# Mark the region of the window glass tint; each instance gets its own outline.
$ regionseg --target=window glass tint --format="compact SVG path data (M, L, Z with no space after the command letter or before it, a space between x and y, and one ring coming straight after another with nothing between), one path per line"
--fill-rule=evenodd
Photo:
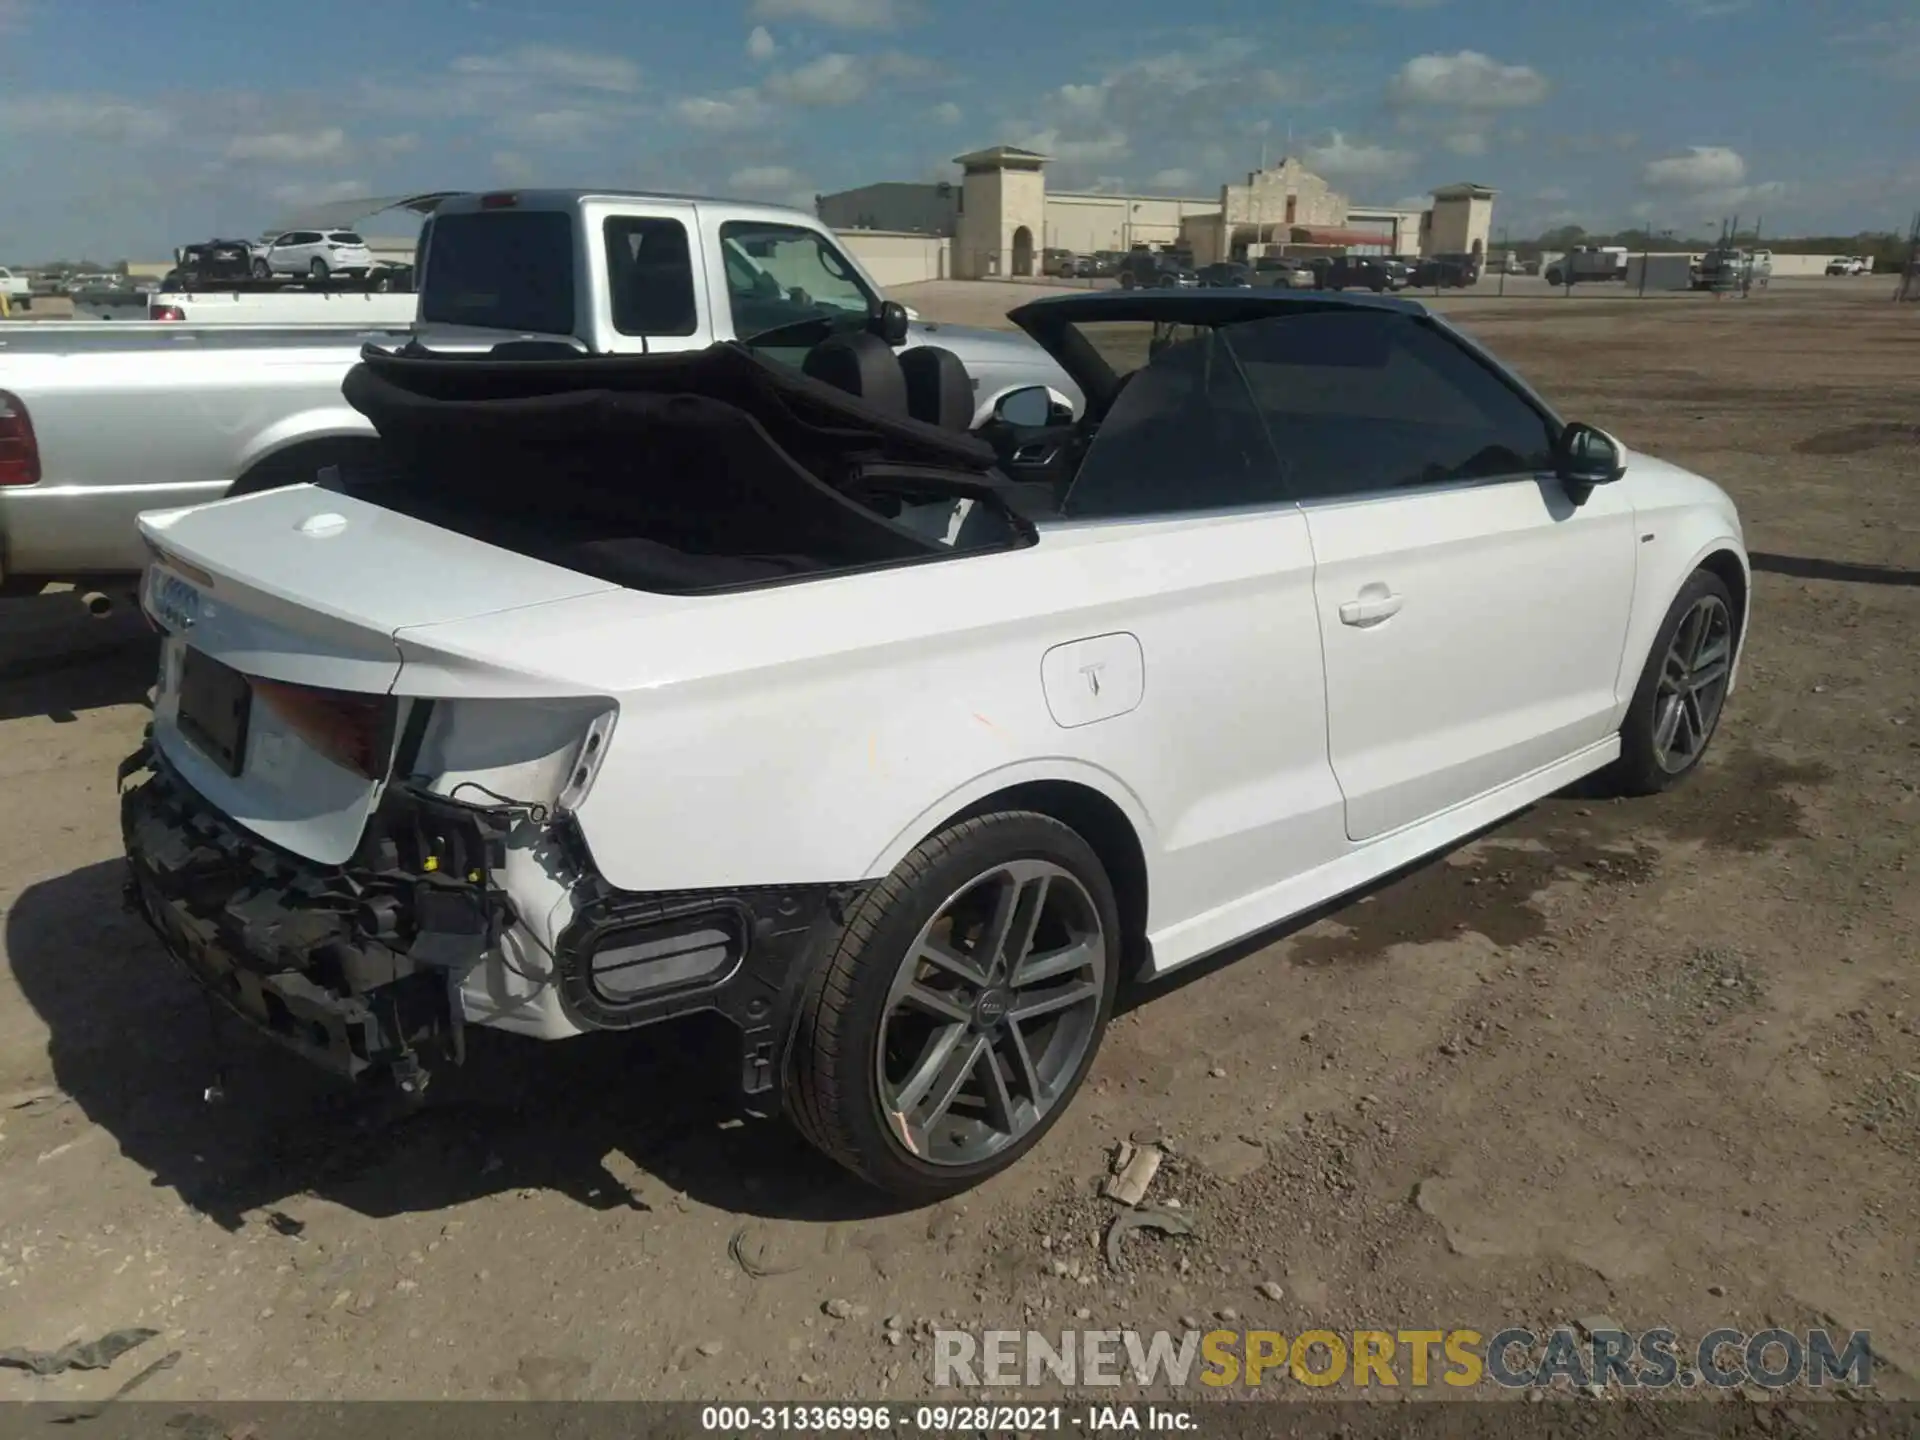
M1228 351L1214 331L1192 327L1106 323L1081 327L1086 337L1124 377L1123 386L1101 421L1065 502L1066 515L1093 518L1190 512L1274 503L1285 499L1260 420Z
M349 231L337 231L329 234L328 239L336 243L346 245L365 245L362 236L357 233Z
M555 335L573 334L575 327L573 234L571 217L564 212L498 211L436 215L425 250L425 272L419 311L422 321Z
M624 335L691 336L697 329L697 314L690 248L686 228L679 220L659 217L615 217L605 221L604 234L609 270L609 287L615 328Z
M1446 336L1408 316L1384 311L1355 309L1308 312L1230 327L1223 335L1244 372L1292 496L1304 500L1459 480L1534 473L1551 469L1550 438L1546 419L1514 390Z
M721 245L730 312L736 336L744 341L761 332L817 316L831 318L867 315L878 301L843 255L823 236L805 227L738 221L721 226Z

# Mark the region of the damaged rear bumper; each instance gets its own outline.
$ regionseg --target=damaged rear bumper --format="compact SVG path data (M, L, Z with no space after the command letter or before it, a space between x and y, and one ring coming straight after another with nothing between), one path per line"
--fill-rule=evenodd
M151 773L121 795L127 901L155 931L167 952L209 996L252 1027L342 1078L388 1073L409 1090L422 1087L433 1065L464 1058L463 1029L473 1022L526 1030L475 999L504 964L518 981L528 978L507 960L502 938L522 921L505 882L509 847L531 843L568 872L567 903L551 944L534 933L532 947L550 963L523 1005L559 1010L557 1030L632 1029L699 1011L718 1012L738 1032L738 1092L747 1113L770 1116L781 1109L784 1060L807 975L835 941L858 884L640 893L615 890L598 877L571 823L522 806L476 807L398 784L390 786L354 860L343 866L320 866L264 842L206 803L149 745L122 764L122 780L142 769Z

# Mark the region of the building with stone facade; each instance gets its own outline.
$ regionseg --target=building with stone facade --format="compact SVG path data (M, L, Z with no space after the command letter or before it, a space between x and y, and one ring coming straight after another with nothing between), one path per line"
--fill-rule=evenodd
M955 157L963 173L960 182L882 183L816 198L819 217L836 230L948 240L944 273L958 279L1039 274L1045 251L1093 252L1172 248L1191 252L1195 265L1282 249L1290 253L1484 254L1496 191L1479 184L1457 184L1436 189L1431 206L1415 209L1357 205L1293 157L1249 174L1244 184L1226 184L1212 197L1048 190L1045 179L1046 154L1003 144Z

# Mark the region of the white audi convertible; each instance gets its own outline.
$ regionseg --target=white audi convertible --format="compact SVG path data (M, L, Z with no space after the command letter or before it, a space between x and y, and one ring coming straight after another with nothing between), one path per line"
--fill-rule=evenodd
M1159 977L1448 846L1594 771L1625 793L1659 792L1698 767L1732 687L1748 618L1749 570L1736 508L1716 485L1563 418L1479 346L1415 304L1266 290L1049 297L1012 313L1082 391L1018 391L975 433L970 378L949 353L891 350L877 325L822 320L791 366L729 342L698 353L571 359L522 345L478 356L368 350L344 390L384 439L378 469L141 518L151 557L143 604L165 640L149 741L121 769L129 897L196 981L259 1029L346 1076L389 1076L414 1093L476 1023L546 1040L715 1010L738 1030L742 1108L791 1118L822 1150L877 1185L911 1198L955 1192L1015 1162L1061 1115L1092 1065L1122 977Z

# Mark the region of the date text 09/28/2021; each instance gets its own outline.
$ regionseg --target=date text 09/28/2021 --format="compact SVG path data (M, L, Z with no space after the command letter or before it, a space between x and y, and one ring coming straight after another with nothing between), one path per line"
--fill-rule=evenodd
M1192 1413L1186 1409L1161 1405L1009 1405L975 1404L894 1405L884 1404L837 1404L711 1405L701 1408L702 1430L733 1434L772 1432L954 1434L1131 1431L1190 1432L1197 1428Z

